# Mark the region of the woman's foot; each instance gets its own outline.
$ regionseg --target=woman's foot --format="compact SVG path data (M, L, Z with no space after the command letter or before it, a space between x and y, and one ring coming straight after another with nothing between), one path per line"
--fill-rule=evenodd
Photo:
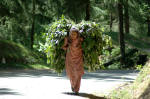
M75 95L79 95L79 92L75 92Z
M74 93L74 88L72 86L71 88Z

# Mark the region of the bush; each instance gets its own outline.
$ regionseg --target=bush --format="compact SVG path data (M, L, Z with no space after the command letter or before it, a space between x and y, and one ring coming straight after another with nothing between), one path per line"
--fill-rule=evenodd
M0 62L2 62L2 59L5 59L6 63L20 63L24 64L31 63L35 63L39 62L40 59L39 54L38 56L35 52L31 51L20 44L15 43L11 41L5 40L0 40Z

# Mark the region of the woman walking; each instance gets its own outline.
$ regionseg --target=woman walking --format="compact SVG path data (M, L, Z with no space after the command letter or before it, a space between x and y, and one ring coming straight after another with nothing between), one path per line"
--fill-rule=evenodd
M66 51L67 51L66 54L66 59L65 63L67 76L69 77L71 85L72 91L76 93L74 94L78 94L80 87L81 78L84 73L83 64L83 55L81 43L83 42L83 38L80 37L79 30L76 28L71 28L70 30L69 37L65 37L64 44L62 48Z

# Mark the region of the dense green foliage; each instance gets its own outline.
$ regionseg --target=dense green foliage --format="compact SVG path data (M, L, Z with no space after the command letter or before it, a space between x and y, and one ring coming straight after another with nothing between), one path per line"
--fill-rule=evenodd
M119 32L118 26L119 21L118 19L119 15L118 4L121 1L123 8L123 17L122 21L124 21L123 27L124 29L126 50L127 49L137 48L141 50L149 53L150 38L146 35L150 35L150 4L149 0L0 0L0 40L8 40L12 42L18 43L24 46L29 49L33 48L33 52L38 51L41 45L46 42L44 37L42 33L48 32L44 28L49 24L51 25L47 27L49 30L50 26L55 28L59 26L59 24L64 25L63 27L59 28L59 32L63 32L60 34L67 33L72 24L74 25L76 24L81 29L83 24L85 29L90 29L93 20L96 27L91 27L99 30L97 31L102 31L99 35L99 37L96 33L98 39L103 42L103 36L106 36L107 40L104 40L105 41L109 40L109 36L112 37L113 43L113 49L108 48L104 47L105 51L100 51L103 45L99 45L99 49L96 45L97 43L94 38L93 33L91 33L93 37L88 37L87 32L80 33L86 38L83 44L83 48L85 48L84 45L92 47L90 50L96 46L98 50L92 53L100 52L96 55L100 55L103 57L108 57L99 63L102 64L114 58L119 56L122 53L114 54L115 52L119 52L119 38L118 40ZM89 57L86 54L88 51L85 53L85 57L90 59L92 59L85 63L88 63L87 67L94 69L88 62L97 63L97 61L93 61L94 60L94 55ZM63 15L65 15L68 20L64 23L59 23L58 19ZM66 34L60 36L60 40L61 44L59 46L63 43L63 39ZM60 49L58 49L62 56L66 53ZM102 35L103 31L104 30L110 36ZM58 66L57 69L62 71L63 66ZM117 63L113 63L120 67L119 59ZM62 61L61 65L63 65L64 57L60 59ZM132 57L127 57L127 60L132 60ZM69 22L71 25L66 26ZM89 21L81 21L85 19ZM129 29L129 33L127 33L127 29ZM128 49L126 52L128 53ZM20 58L22 57L24 56L20 56ZM96 28L99 27L101 28ZM9 51L8 52L9 55Z
M84 55L84 63L86 67L90 70L94 70L100 68L100 62L99 57L102 53L103 49L109 46L111 46L111 40L109 36L103 34L103 29L100 25L95 23L96 22L90 22L82 21L81 23L77 24L69 20L68 20L62 16L60 20L57 20L47 27L47 31L48 32L44 33L46 40L45 44L41 46L41 50L43 49L46 53L47 54L48 62L56 71L61 72L64 68L65 64L65 51L62 50L62 46L64 42L64 38L67 37L68 32L69 34L70 29L72 26L76 26L79 29L80 33L80 34L84 39L82 46Z
M22 1L16 0L1 0L0 3L1 8L0 9L0 38L4 38L8 40L12 40L16 42L19 42L24 45L28 47L30 46L30 39L32 24L32 7L33 9L32 2L34 0L27 0ZM60 0L62 1L56 0L35 0L35 29L34 27L35 33L35 39L34 44L37 45L39 40L40 38L41 40L40 33L43 29L43 25L48 24L52 22L56 19L57 19L63 14L69 18L73 19L73 21L78 22L79 22L84 19L85 19L86 13L85 8L87 3L86 0L75 0L77 1L71 0ZM102 1L96 0L90 0L90 12L91 16L90 20L97 22L101 22L101 25L105 26L109 32L109 30L111 22L111 18L110 14L112 14L112 31L118 31L116 24L117 22L118 24L117 3L118 0L100 0ZM149 6L148 0L142 0L144 1L136 0L129 0L128 4L129 6L130 26L131 30L130 28L131 33L136 35L147 32L147 26L146 19L147 21L147 16L149 16ZM126 3L125 1L125 5L126 7Z

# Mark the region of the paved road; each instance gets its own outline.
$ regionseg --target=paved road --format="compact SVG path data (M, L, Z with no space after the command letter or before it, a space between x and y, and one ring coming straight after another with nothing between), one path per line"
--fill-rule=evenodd
M131 71L132 70L124 71L118 70L120 71L115 70L99 71L90 73L86 72L82 79L80 94L77 96L72 94L70 87L70 83L68 79L65 75L65 73L64 73L60 76L59 76L51 71L47 70L15 70L11 71L0 71L0 99L103 99L105 98L98 96L102 94L107 94L110 90L120 84L127 82L133 81L136 77L138 73L139 72Z

